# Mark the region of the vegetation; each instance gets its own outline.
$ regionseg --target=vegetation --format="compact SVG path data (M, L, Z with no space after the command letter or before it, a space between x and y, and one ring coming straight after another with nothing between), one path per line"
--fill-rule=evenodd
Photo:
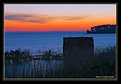
M91 31L87 30L87 33L116 33L116 25L101 25L97 26L91 27Z
M19 64L17 63L22 63L24 61L28 61L26 60L31 59L30 52L29 50L20 51L22 50L20 48L14 51L12 50L10 51L6 51L5 54L5 61L6 63L10 63L10 60L13 60L11 61L15 63Z
M21 51L21 49L18 49L14 51L13 50L9 51L6 51L5 54L5 60L13 60L14 62L19 60L28 59L32 59L32 55L31 57L30 52L29 50L25 50ZM60 53L55 52L52 50L47 50L49 51L44 51L42 55L37 55L40 57L41 57L42 60L46 60L59 59L59 60L62 59L62 54ZM40 50L39 52L41 52Z
M29 57L30 57L30 51L28 50L21 51L20 47L19 49L15 50L16 51L11 50L10 52L8 51L5 52L5 59L8 60L13 60L11 59L16 60L25 59Z
M116 62L116 47L114 46L115 47L110 46L104 49L100 52L93 57L95 57L93 62L90 64L89 64L83 68L82 73L85 77L89 77L102 76L114 76L115 77L116 72L115 74L116 64L115 66Z
M50 68L52 69L43 69L43 71L41 66L40 69L37 69L36 67L41 65L42 64L35 65L38 63L34 62L33 61L33 66L34 64L32 71L30 66L28 69L30 71L26 71L25 67L27 66L25 64L24 67L22 70L22 74L21 75L15 74L18 73L16 70L17 70L17 67L13 68L11 69L13 69L11 73L7 73L9 72L9 68L6 68L5 74L7 78L12 78L17 77L26 78L24 77L29 78L95 78L97 76L112 76L116 77L115 68L116 70L115 66L116 60L115 61L116 55L116 47L108 47L106 48L94 55L93 60L90 58L86 58L92 60L92 62L85 65L81 68L69 69L64 68L66 67L62 67L62 68L58 70L57 66L56 65L57 61L54 66L52 65L49 66L52 67L50 66L56 67L56 69ZM6 52L6 59L18 59L25 58L30 55L29 51L26 51L16 50L14 51ZM47 51L43 52L43 58L48 59L50 59L51 56L56 56L52 50ZM50 60L47 60L47 63L46 65L47 67L50 62ZM18 57L16 58L15 56L17 55ZM63 65L65 64L61 64L61 66ZM62 54L58 55L61 56L61 55ZM15 72L16 72L16 73L12 73ZM23 53L25 54L22 54Z
M43 54L41 59L47 60L56 59L62 59L62 57L63 57L61 53L54 52L53 50L50 50L43 52Z

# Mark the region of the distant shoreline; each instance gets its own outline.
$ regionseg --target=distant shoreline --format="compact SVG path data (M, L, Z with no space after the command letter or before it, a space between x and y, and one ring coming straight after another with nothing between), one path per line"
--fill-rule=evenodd
M108 25L100 25L92 27L91 28L90 32L88 29L87 32L87 33L91 33L89 34L94 33L98 33L96 34L101 33L99 34L108 33L116 33L116 25L112 25L106 24Z
M40 33L49 32L53 32L51 33L56 32L80 32L85 33L87 31L14 31L16 32L13 31L11 32L3 32L6 33Z
M103 33L105 32L97 32L99 33L96 32L94 33L85 33L88 34L117 34L115 33L109 32Z

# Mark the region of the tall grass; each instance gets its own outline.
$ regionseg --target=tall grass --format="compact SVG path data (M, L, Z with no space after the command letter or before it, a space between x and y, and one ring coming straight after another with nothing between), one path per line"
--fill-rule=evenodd
M12 69L10 73L10 68L8 67L6 67L5 72L5 76L8 78L12 78L16 77L23 78L95 78L97 76L112 76L116 77L115 74L116 74L115 72L116 66L115 68L116 59L115 61L116 55L116 47L109 46L111 47L108 47L102 50L93 56L86 58L85 62L86 64L82 67L81 65L81 68L77 68L67 69L64 67L60 67L62 68L58 69L58 66L65 66L65 64L64 63L60 63L60 65L57 65L57 59L56 61L52 66L51 64L51 60L46 60L46 64L40 63L33 61L32 64L33 65L29 64L27 65L30 66L27 70L27 72L25 68L28 66L24 65L24 68L20 68L22 74L16 74L19 73L17 70L17 65L13 68ZM49 59L53 54L53 52L51 51L48 51L44 52L43 56L47 57ZM88 64L88 61L92 61L90 62ZM16 55L20 55L20 51L19 54ZM13 72L17 72L17 73L15 73ZM47 67L52 67L50 68Z

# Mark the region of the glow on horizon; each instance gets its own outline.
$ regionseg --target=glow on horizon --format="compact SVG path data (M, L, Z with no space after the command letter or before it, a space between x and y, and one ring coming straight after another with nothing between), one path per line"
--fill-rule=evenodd
M25 31L84 31L88 29L90 29L90 27L99 25L110 24L116 24L116 4L67 4L29 4L5 4L4 7L4 26L5 32Z

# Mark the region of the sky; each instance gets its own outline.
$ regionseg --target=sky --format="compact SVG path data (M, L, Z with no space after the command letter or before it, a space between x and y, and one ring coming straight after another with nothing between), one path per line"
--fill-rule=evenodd
M91 27L99 25L110 24L116 24L116 4L5 4L4 7L4 28L5 32L13 32L30 31L85 31L88 29L90 30Z

